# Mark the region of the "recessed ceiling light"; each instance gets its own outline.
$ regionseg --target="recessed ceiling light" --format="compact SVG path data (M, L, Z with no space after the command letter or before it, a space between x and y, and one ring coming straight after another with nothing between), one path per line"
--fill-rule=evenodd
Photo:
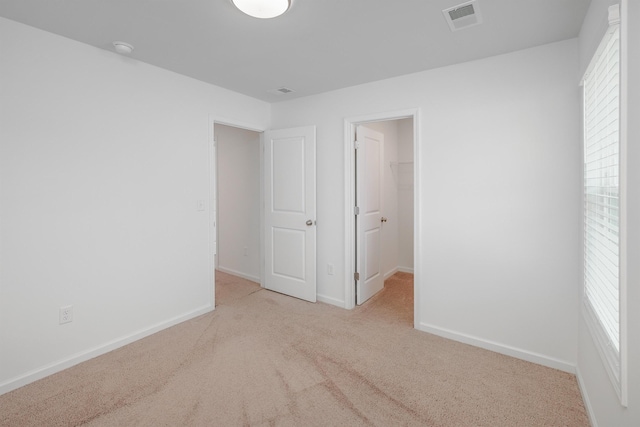
M113 44L116 51L118 53L127 55L132 53L134 49L135 48L131 45L127 43L118 41L114 41Z
M290 8L291 0L232 0L233 4L244 13L253 17L265 19L272 18L282 15Z

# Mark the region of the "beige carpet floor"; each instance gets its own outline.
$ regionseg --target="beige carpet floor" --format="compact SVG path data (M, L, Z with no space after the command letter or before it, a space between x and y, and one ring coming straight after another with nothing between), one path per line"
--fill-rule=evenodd
M217 272L217 310L1 396L0 397L0 425L5 426L463 426L585 426L589 425L575 377L569 374L420 332L412 328L412 276L401 272L387 280L385 289L362 307L349 311L321 303L313 304L261 289L255 283Z

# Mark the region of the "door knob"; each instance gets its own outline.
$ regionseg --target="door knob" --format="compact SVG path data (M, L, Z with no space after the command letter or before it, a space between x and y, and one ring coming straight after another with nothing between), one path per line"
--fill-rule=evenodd
M313 221L311 220L307 220L306 223L307 226L311 226L313 225Z
M382 217L381 220L381 222L387 222L388 219L386 217Z

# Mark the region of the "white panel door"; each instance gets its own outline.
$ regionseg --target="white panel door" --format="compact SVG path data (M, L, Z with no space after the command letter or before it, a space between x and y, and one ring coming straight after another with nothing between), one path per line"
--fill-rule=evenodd
M264 287L268 289L312 302L316 301L316 176L315 148L316 130L314 126L300 128L266 131L264 135L265 195L265 209L264 232L265 250Z
M362 304L378 292L384 288L384 276L382 270L382 223L383 219L382 210L382 169L384 153L384 135L363 126L357 127L356 174L356 204L359 209L359 213L356 217L357 240L356 245L356 270L359 274L359 278L356 282L357 305Z

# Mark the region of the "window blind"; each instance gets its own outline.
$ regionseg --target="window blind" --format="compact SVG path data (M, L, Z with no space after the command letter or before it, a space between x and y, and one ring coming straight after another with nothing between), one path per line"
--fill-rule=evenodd
M601 352L608 365L608 369L618 387L620 378L619 354L620 350L619 278L620 240L620 143L619 139L620 119L620 33L619 25L612 25L590 64L583 82L584 112L584 284L585 304L589 310L589 322Z

